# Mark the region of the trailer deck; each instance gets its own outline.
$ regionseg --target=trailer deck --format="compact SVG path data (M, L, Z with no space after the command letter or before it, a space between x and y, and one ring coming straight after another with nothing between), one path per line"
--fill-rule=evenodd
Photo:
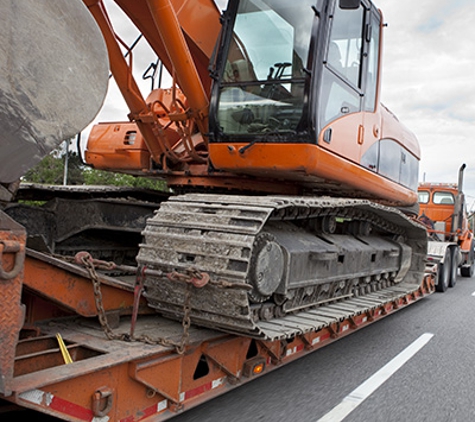
M107 324L117 338L111 340L99 322L91 280L85 269L60 259L28 250L25 262L23 299L29 309L15 349L13 377L5 383L10 387L1 397L23 408L29 408L67 420L76 421L96 421L100 420L127 421L166 420L185 410L204 402L337 340L423 298L434 291L434 275L428 271L421 285L394 286L374 293L364 298L355 298L320 309L314 309L298 316L286 316L274 322L296 333L290 340L265 341L194 326L185 329L181 321L172 321L152 312L142 305L131 336L135 281L133 277L113 277L100 274L103 304L107 317ZM58 340L58 333L65 344L73 363L67 364ZM56 288L52 291L47 289L46 279L54 279ZM176 351L185 333L186 343L181 351Z

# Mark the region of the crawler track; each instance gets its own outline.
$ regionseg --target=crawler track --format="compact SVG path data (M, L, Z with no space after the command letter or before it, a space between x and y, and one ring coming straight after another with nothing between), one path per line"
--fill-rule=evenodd
M331 319L360 314L418 290L424 274L427 243L425 230L398 211L366 201L350 199L290 197L244 197L190 194L174 197L162 204L158 212L148 222L144 232L145 242L141 245L138 260L141 265L167 273L174 271L184 273L191 267L210 276L213 282L225 281L232 286L224 288L218 282L191 290L191 322L199 325L268 340L288 338L300 333L319 329ZM145 281L148 304L167 317L178 319L183 318L186 284L155 275L157 271L149 271Z

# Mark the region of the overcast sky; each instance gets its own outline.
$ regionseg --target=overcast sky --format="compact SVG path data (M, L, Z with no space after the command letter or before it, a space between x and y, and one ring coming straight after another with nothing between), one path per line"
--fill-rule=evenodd
M475 20L475 5L473 0L380 0L374 3L381 9L387 26L385 30L382 93L382 100L418 137L422 150L422 159L420 169L420 181L424 178L429 182L457 182L459 166L464 162L468 165L465 174L465 189L469 208L475 208Z
M382 102L396 114L400 120L414 132L418 138L422 149L422 159L420 167L420 181L457 183L459 165L466 162L465 187L469 208L475 209L475 18L474 0L379 0L374 2L383 12L384 19L388 26L385 30L383 62ZM99 117L100 121L126 119L125 105L111 83L110 95ZM119 34L130 45L139 32L127 25L126 18L114 9L111 0L106 0ZM146 44L141 42L134 52L135 68L141 73L153 59ZM150 81L140 83L144 93L150 91ZM227 0L216 0L221 9L225 8Z

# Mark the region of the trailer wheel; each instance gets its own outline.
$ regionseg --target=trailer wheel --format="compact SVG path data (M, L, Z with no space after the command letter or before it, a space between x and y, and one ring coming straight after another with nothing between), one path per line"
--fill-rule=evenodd
M471 278L473 275L475 271L475 264L473 261L470 266L461 267L461 275L462 277Z
M470 264L467 266L462 266L461 269L461 276L464 277L470 278L474 275L475 269L475 245L473 241L472 242L470 246L469 259L468 259Z
M438 292L444 292L447 290L449 283L451 271L451 254L448 248L445 253L443 261L438 264L438 270L436 290Z
M448 286L451 288L455 286L456 285L458 272L457 259L458 252L459 252L457 247L453 247L447 252L450 252L451 261L450 268L450 277L448 281Z

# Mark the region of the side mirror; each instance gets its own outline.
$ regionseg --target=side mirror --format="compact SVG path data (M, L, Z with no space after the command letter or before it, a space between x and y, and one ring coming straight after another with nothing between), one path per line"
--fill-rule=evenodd
M360 0L339 0L339 6L341 9L350 10L358 9L360 5Z

